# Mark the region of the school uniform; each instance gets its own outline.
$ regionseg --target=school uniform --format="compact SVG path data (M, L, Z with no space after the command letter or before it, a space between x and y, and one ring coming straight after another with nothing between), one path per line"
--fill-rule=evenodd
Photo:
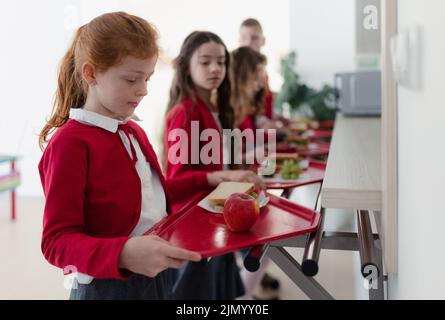
M273 95L269 85L269 79L267 75L266 77L265 84L266 82L265 88L264 107L264 114L268 119L273 120L274 118L273 99Z
M244 143L243 144L242 152L244 157L247 157L248 150L248 146L249 147L253 148L249 152L254 152L256 144L256 133L255 116L251 115L249 115L245 117L245 119L239 124L238 129L239 129L243 132L244 130L248 130L251 132L253 132L253 136L249 135L246 135L246 138Z
M172 207L173 211L177 210L183 207L193 195L200 191L211 191L213 188L208 185L207 178L207 174L216 171L220 171L224 169L224 163L223 152L220 152L217 161L207 164L203 164L199 158L197 163L192 163L192 152L198 151L198 159L200 151L208 142L204 141L200 141L199 135L206 129L214 129L222 135L221 126L217 117L217 113L213 114L203 101L198 98L195 104L190 98L186 98L183 102L173 107L167 115L166 120L165 142L167 153L175 145L180 143L179 139L170 140L168 135L177 129L184 130L188 140L181 140L181 144L182 148L186 148L188 156L187 163L174 163L166 157L165 167L167 184L175 195L175 202ZM196 142L192 136L192 121L196 121L199 125L199 130ZM223 143L221 138L216 145L221 151L223 150ZM176 187L183 191L179 194L173 191ZM199 150L193 150L192 146L194 142Z
M65 273L74 272L76 277L75 286L71 293L70 299L169 299L174 279L172 271L166 270L154 278L134 274L130 271L119 268L119 257L124 245L129 238L141 235L169 213L170 196L154 151L144 131L133 121L123 122L81 109L71 109L70 120L56 131L44 151L39 166L41 180L46 199L43 223L43 230L41 248L46 259L55 266L64 269Z
M207 184L207 173L224 170L228 167L223 164L228 162L227 158L229 154L227 147L222 138L222 128L218 118L218 113L212 113L209 107L198 97L195 102L192 98L186 98L179 104L173 107L168 114L166 120L165 145L168 152L179 140L169 141L169 134L176 129L184 130L187 134L188 163L172 163L166 159L166 179L168 185L175 185L183 183L184 179L192 177L193 183L186 188L182 188L183 192L175 200L174 210L183 207L188 199L192 198L197 192L205 191L209 192L214 189ZM179 278L174 287L173 294L174 299L201 299L214 300L233 299L244 294L244 288L233 252L196 263L190 262L180 271ZM213 129L220 133L221 139L216 143L220 151L216 163L203 164L200 159L196 164L191 163L192 142L192 121L197 121L199 125L198 142L198 153L209 141L200 141L199 136L205 129Z
M239 128L242 132L243 131L247 129L252 130L255 132L254 130L256 130L255 117L256 116L250 115L249 116L245 116L247 117L240 123Z

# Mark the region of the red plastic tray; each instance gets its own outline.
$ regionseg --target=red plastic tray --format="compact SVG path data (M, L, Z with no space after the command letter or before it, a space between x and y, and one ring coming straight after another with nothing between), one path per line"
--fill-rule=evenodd
M249 232L243 233L232 233L226 226L222 214L211 213L195 205L183 212L170 215L155 226L145 234L155 234L168 241L173 245L198 252L205 258L212 256L216 256L248 247L264 244L269 242L312 232L318 228L320 216L318 212L301 206L282 198L269 194L270 200L268 205L261 209L259 219ZM199 197L201 199L205 197L206 193Z
M319 160L311 159L310 162L311 164L315 164L320 166L320 168L324 169L322 170L326 170L327 165L327 161Z
M328 130L308 130L307 133L307 135L310 140L321 139L328 139L332 137L332 131Z
M323 121L319 123L319 128L322 129L330 129L334 128L335 122L334 120L329 120L327 121Z
M326 155L329 153L330 145L331 144L319 142L310 142L309 145L304 148L297 148L296 152L300 155L303 156L311 156Z
M277 152L284 153L297 153L301 156L305 157L312 156L326 155L329 153L330 145L331 144L320 142L310 142L307 146L303 147L295 147L291 146L281 147L277 147Z
M288 189L316 183L323 181L326 169L326 165L318 162L311 161L309 164L309 168L303 171L299 178L299 179L287 182L268 182L266 177L264 180L267 189Z

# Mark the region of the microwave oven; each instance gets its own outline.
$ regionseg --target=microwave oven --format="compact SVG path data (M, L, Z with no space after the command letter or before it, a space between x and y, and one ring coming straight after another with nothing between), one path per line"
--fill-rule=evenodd
M381 72L378 70L372 71L361 71L341 73L337 73L335 76L336 102L336 108L346 116L381 116Z

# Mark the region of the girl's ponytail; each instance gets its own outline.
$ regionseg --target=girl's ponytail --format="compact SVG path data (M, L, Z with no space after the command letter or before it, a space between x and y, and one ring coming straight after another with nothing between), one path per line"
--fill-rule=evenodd
M78 108L82 107L85 103L86 97L86 92L82 83L82 79L76 69L76 52L83 26L77 30L70 48L64 56L59 66L58 75L58 85L56 93L51 117L46 123L39 136L39 145L42 150L47 142L47 138L55 129L60 127L68 121L71 107Z

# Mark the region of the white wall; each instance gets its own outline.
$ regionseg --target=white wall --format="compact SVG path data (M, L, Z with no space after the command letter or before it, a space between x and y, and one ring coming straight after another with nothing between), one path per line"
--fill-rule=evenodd
M350 71L355 69L355 0L290 0L291 48L297 51L298 55L298 71L302 77L302 80L308 83L312 86L319 87L325 83L333 84L333 79L336 72Z
M206 29L218 33L226 43L230 50L237 47L239 23L247 17L256 17L261 21L269 40L264 50L270 61L268 68L274 90L280 87L280 78L278 74L279 56L289 49L289 0L227 0L221 3L204 0L145 0L38 0L10 0L0 2L0 90L1 94L0 113L0 153L22 154L23 158L19 164L24 181L18 191L21 195L42 195L37 165L41 155L37 142L37 135L50 113L55 90L57 65L69 45L75 28L102 13L119 10L123 10L146 18L158 28L161 38L161 45L165 52L164 61L158 64L156 73L150 82L149 94L139 108L138 115L144 119L143 126L157 151L160 146L160 136L172 73L168 60L177 55L180 45L187 34L197 29Z
M399 193L398 212L399 228L399 272L392 284L395 290L392 298L409 299L445 299L445 280L443 273L445 262L444 238L445 210L443 205L445 173L443 166L445 155L444 141L445 137L445 104L444 100L445 44L444 38L445 26L444 16L445 2L441 0L431 0L422 2L417 0L398 0L399 31L417 24L423 29L423 91L413 91L399 86L398 122L399 164L399 178L398 187Z
M42 0L36 1L22 0L0 1L0 37L1 41L0 56L0 90L1 94L0 111L0 153L8 153L19 154L24 157L19 163L23 178L23 185L18 189L21 194L41 195L41 187L37 170L37 164L41 155L38 145L38 134L44 123L45 118L51 110L53 95L55 91L57 65L67 46L71 34L66 25L64 10L79 7L79 1L59 0Z

